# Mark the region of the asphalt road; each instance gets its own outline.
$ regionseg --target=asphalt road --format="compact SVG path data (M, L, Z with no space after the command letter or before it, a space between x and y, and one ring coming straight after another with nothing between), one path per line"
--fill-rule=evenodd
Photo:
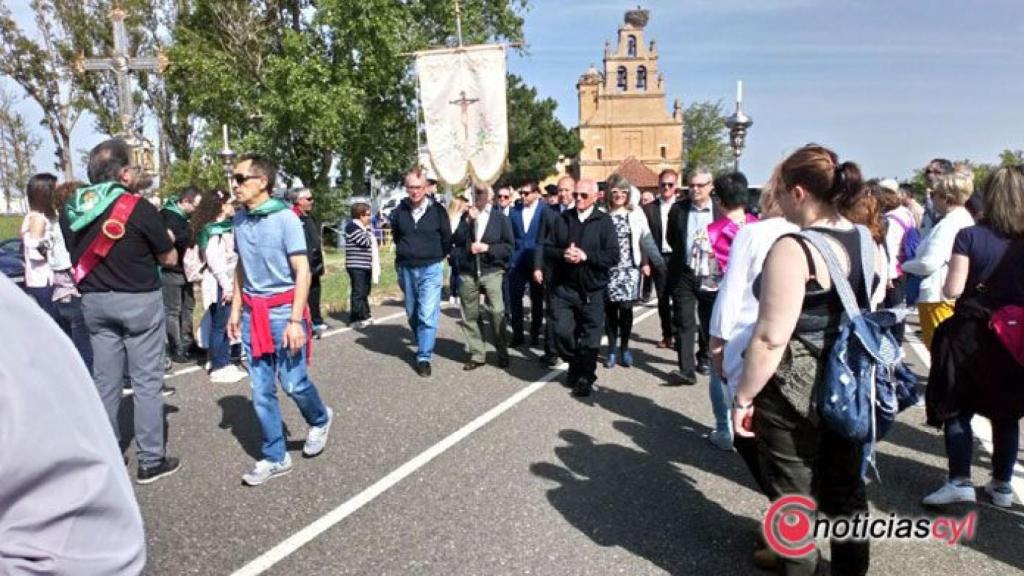
M658 337L656 311L638 307L635 344L636 367L599 370L599 388L590 399L576 400L558 382L562 373L547 371L536 362L538 350L515 351L508 371L489 366L466 374L457 308L444 308L432 379L415 375L410 334L398 307L375 309L375 315L392 319L360 331L337 331L316 344L311 372L336 418L325 454L306 460L299 455L306 428L293 403L280 394L295 471L255 489L242 486L239 479L259 456L259 428L249 402L248 384L213 385L199 369L169 378L179 392L168 400L169 453L182 458L184 469L164 480L135 488L148 531L148 574L384 574L759 574L750 559L767 501L756 491L738 455L715 450L702 436L712 422L706 378L693 387L665 387L674 354L653 347ZM952 548L936 541L879 541L872 546L872 574L1006 574L1024 569L1024 509L1019 504L1008 512L980 502L977 507L953 508L955 516L978 510L975 540ZM920 506L919 499L944 481L945 459L941 435L923 426L923 408L911 408L881 445L878 460L883 482L868 486L873 514L915 516L936 514ZM979 449L973 476L979 486L989 478L989 455Z

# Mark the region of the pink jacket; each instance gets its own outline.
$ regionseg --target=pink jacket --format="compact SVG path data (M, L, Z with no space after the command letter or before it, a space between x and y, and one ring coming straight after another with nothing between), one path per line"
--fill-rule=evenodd
M722 217L710 224L707 229L709 241L722 274L726 271L732 243L742 226L735 223L727 217ZM747 224L758 221L758 217L748 212L745 216L745 224Z

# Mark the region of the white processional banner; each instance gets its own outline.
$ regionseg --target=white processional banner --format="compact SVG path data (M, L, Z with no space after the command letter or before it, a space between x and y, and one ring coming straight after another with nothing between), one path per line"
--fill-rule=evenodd
M484 45L445 50L434 50L417 53L416 64L420 99L424 117L427 145L433 167L440 181L450 184L465 182L467 174L477 183L492 184L500 177L508 151L508 138L506 92L506 58L504 45Z

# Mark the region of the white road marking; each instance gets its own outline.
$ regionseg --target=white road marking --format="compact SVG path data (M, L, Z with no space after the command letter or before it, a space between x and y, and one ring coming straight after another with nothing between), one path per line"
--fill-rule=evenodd
M991 458L993 451L991 421L981 416L975 416L972 420L971 424L974 436L978 438L983 448ZM930 352L920 339L908 329L906 335L905 340L918 360L926 369L930 369ZM1019 462L1015 462L1013 476L1010 484L1019 503L1024 503L1024 469Z
M431 461L539 390L564 370L553 369L537 381L532 383L405 463L336 508L330 511L233 573L232 576L256 576L263 573L307 544L427 464ZM658 312L656 308L636 317L635 325Z

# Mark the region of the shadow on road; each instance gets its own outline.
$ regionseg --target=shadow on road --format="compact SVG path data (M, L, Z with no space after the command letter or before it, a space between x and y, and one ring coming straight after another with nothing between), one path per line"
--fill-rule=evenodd
M237 395L231 395L218 399L218 404L222 411L221 421L218 426L222 429L230 430L247 455L256 460L262 460L262 430L249 398ZM304 443L304 439L300 440L286 440L286 451L300 451ZM286 424L283 424L283 431L285 438L289 438L289 430ZM290 400L285 396L286 402Z

